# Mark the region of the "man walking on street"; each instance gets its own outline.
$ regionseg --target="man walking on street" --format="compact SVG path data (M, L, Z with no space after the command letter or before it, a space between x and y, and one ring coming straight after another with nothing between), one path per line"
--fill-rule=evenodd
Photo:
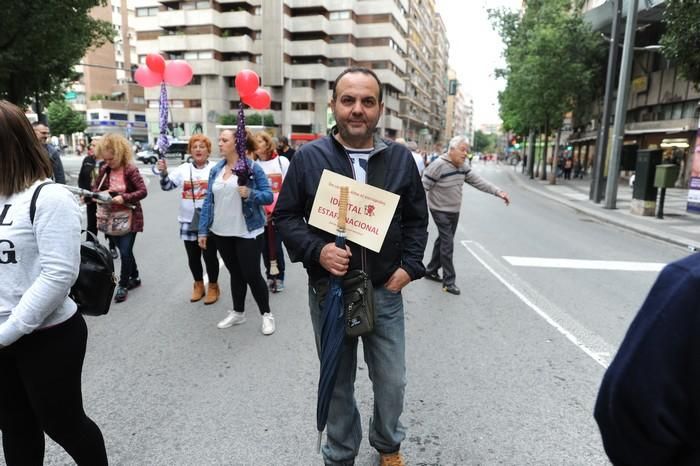
M292 159L295 153L295 150L289 146L289 143L287 137L281 136L278 143L277 147L277 151L278 155L284 156L291 162Z
M462 199L462 189L465 182L480 190L494 195L503 199L508 206L510 202L508 194L504 191L475 174L471 169L466 159L469 148L467 139L463 136L456 136L450 140L447 153L442 155L426 167L422 179L423 185L428 194L428 207L438 230L438 236L434 244L430 262L426 268L426 278L442 282L444 291L456 295L460 295L460 290L455 283L456 276L453 263L454 236L457 228ZM440 268L444 269L442 278L438 272Z
M381 466L403 466L404 462L399 451L405 436L405 427L400 423L406 385L404 315L401 291L410 281L421 278L424 273L422 258L427 240L427 210L425 196L418 173L405 146L380 139L373 134L383 110L381 83L374 72L366 68L354 67L343 71L334 82L331 105L337 123L330 135L307 144L298 150L288 171L273 216L292 261L303 262L309 277L309 305L318 351L320 347L322 308L317 291L332 276L342 276L349 270L364 268L374 285L375 327L372 333L362 337L365 357L374 393L374 408L369 430L369 443L379 451ZM399 195L400 200L380 252L376 253L351 242L345 249L335 247L334 236L307 224L314 199L324 168ZM327 424L327 441L322 450L326 465L353 465L362 437L361 422L354 395L358 340L346 337L343 343Z
M48 126L40 122L34 122L32 125L35 133L40 142L46 150L53 167L53 178L56 183L66 184L64 171L61 159L60 158L60 150L48 141L50 132Z

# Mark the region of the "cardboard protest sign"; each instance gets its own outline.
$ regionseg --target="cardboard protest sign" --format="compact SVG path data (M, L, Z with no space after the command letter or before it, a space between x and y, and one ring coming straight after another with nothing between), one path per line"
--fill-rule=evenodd
M324 170L317 191L309 220L310 225L333 234L336 234L340 186L349 186L349 199L347 213L346 234L347 240L354 242L375 252L379 252L399 201L399 196L395 194L335 173L329 170Z

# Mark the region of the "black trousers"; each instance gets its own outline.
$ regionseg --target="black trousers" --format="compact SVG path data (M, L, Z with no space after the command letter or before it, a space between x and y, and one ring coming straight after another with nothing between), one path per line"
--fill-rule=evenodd
M212 235L215 239L217 248L230 275L231 287L233 302L233 311L244 312L247 286L250 286L254 298L261 314L270 313L269 300L269 292L266 282L261 273L261 257L263 242L263 234L253 239L246 239L238 237L228 237Z
M207 248L203 249L199 248L198 241L184 241L184 243L188 259L188 264L194 280L197 281L203 281L202 256L204 260L209 283L217 283L219 274L219 265L215 240L209 236L207 243Z
M454 236L456 232L459 219L459 212L442 212L431 209L430 212L438 230L438 236L434 243L431 258L426 268L426 273L436 273L441 267L443 270L442 278L444 286L454 285L456 276L453 262L454 240Z
M42 466L45 446L44 433L62 446L78 465L108 465L104 441L100 429L85 413L82 402L81 377L87 339L87 327L81 314L77 313L72 317L59 325L23 336L17 342L0 350L0 422L5 460L8 466Z

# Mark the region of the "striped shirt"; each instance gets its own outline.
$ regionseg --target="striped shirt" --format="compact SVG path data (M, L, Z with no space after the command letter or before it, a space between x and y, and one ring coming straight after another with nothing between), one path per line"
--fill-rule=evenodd
M425 168L422 179L423 186L427 193L428 205L430 209L443 212L460 212L463 184L467 183L482 191L495 195L500 191L498 187L482 178L473 172L466 163L459 167L454 166L447 155L443 155L436 159Z

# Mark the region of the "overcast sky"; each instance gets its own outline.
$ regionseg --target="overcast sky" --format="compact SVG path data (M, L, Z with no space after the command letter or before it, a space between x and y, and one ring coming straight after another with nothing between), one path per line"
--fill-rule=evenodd
M474 117L476 128L482 123L499 123L497 94L505 85L503 80L495 80L494 69L503 65L502 53L503 45L498 35L493 29L488 18L487 9L503 6L513 10L518 10L523 0L437 0L437 7L444 21L450 46L449 54L450 66L456 71L464 93L470 95L474 101L475 113Z

